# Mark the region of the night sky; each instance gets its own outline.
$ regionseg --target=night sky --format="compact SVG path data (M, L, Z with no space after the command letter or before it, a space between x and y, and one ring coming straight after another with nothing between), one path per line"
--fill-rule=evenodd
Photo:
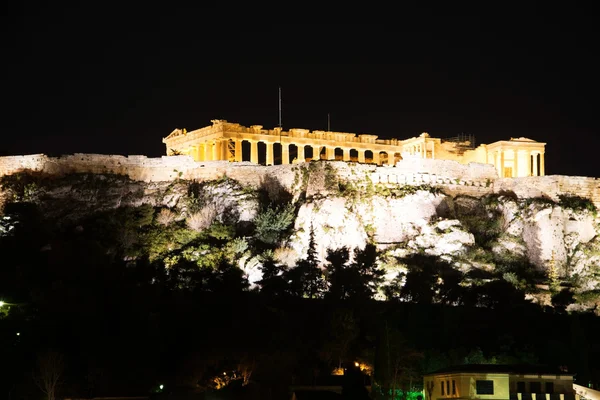
M199 8L173 9L164 2L157 8L116 9L88 4L76 7L40 3L16 4L2 12L2 88L3 104L0 151L4 155L43 153L56 155L76 152L160 156L166 151L161 140L175 128L196 129L210 124L210 119L224 119L246 125L259 124L270 129L278 124L278 86L283 88L283 128L327 129L327 113L331 114L331 130L401 138L413 137L427 130L433 137L452 137L462 133L475 135L478 144L523 136L546 142L546 174L600 176L596 153L600 143L598 52L591 8L558 9L552 17L543 15L541 10L518 10L519 16L501 16L495 9L474 15L448 15L407 11L392 19L342 23L331 20L312 23L305 17L296 22L267 15L230 19L226 12Z

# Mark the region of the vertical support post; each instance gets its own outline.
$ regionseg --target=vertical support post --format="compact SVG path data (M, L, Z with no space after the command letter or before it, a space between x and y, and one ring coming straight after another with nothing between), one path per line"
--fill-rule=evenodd
M281 143L281 150L282 160L282 164L289 164L290 160L289 159L289 144L287 144Z
M208 141L206 141L204 145L205 147L205 160L203 161L210 161L213 159L212 156L212 143L211 143Z
M304 162L306 161L305 152L305 148L304 144L296 144L297 148L297 161L300 162Z
M258 142L254 140L250 140L251 147L250 156L250 161L253 163L258 164Z
M266 165L273 165L273 143L267 142L265 142L266 146Z
M350 161L350 149L348 148L343 148L343 161Z
M365 163L365 150L359 149L357 149L358 153L358 162L361 163Z
M242 140L240 139L236 139L235 142L235 161L240 162L244 161L243 160L242 149Z

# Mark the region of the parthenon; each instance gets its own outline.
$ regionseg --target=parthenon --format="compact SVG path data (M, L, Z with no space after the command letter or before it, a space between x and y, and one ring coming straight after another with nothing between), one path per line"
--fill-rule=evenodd
M182 154L191 156L195 161L229 161L234 162L249 161L253 163L268 165L297 163L316 159L348 161L393 166L400 160L410 158L426 158L452 160L465 164L472 162L493 164L498 172L498 177L512 177L541 176L545 175L545 144L523 137L475 146L470 141L448 140L430 137L427 132L405 140L395 139L378 139L378 135L325 131L310 131L306 129L293 128L285 131L278 126L271 130L264 129L261 125L244 126L222 120L212 120L212 125L191 131L184 129L175 129L170 135L163 139L168 155Z

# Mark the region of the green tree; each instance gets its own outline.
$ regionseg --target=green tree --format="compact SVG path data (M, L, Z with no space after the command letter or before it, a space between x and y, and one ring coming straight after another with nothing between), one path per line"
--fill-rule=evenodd
M349 252L348 248L344 247L336 250L329 249L326 259L328 263L326 267L327 271L328 290L326 297L332 298L336 300L342 300L347 298L349 294L348 292L352 283L356 284L358 276L352 274L353 271L349 268L347 264L349 260Z
M405 276L406 280L401 292L401 298L408 301L419 303L431 304L435 297L437 282L437 258L422 254L414 254L401 260L406 264L408 271Z
M286 274L286 280L290 286L290 292L294 295L299 297L316 298L320 297L326 288L326 283L323 276L323 272L321 268L316 249L316 243L314 237L314 232L311 225L311 230L309 240L309 245L306 258L297 261L295 267L289 270Z
M284 206L280 206L270 207L258 214L255 220L255 237L260 241L268 245L272 245L277 244L288 230L295 218L295 209L293 204L290 203Z
M376 263L378 255L375 245L371 244L367 244L363 250L358 249L354 251L353 261L349 263L349 250L345 248L329 251L327 256L329 289L328 296L338 300L350 299L365 300L371 299L379 286L382 283L384 271L378 268Z
M278 297L288 293L288 284L286 280L288 269L286 266L279 263L273 258L273 252L268 250L260 257L262 263L260 267L262 274L262 279L258 283L261 288L261 293L270 297Z
M383 281L385 272L377 266L377 261L379 254L375 245L369 242L363 249L354 250L354 260L349 267L356 269L360 276L362 285L356 289L355 296L366 299L372 298Z

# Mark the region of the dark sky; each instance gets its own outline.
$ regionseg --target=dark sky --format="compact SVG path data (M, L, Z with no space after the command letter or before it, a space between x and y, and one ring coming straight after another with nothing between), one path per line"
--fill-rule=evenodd
M473 134L479 144L522 136L546 142L546 170L548 174L600 176L596 153L600 145L598 45L593 26L593 11L584 7L554 10L552 17L539 10L507 10L486 10L460 15L406 10L393 18L340 22L332 20L312 23L305 16L293 22L266 15L234 19L226 12L199 8L175 9L162 2L160 7L110 8L99 2L69 7L56 4L18 4L2 12L2 142L0 148L3 154L66 154L75 152L159 156L165 151L161 139L175 128L196 129L210 124L210 119L225 119L245 125L259 124L271 129L278 124L278 85L283 89L283 128L327 129L327 113L331 113L331 130L376 134L382 137L408 138L426 131L435 137L451 137L462 133Z

